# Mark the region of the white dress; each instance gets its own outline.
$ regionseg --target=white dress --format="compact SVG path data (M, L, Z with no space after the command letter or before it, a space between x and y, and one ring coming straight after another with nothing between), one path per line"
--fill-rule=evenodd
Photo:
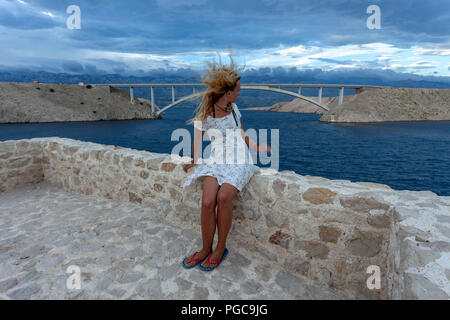
M195 170L187 179L183 185L183 189L190 185L197 177L210 176L217 178L220 187L223 183L228 183L239 189L239 195L243 196L243 190L245 186L254 174L254 163L248 147L242 137L241 132L241 114L236 104L232 104L236 115L237 125L232 112L226 116L221 118L215 118L208 116L206 120L201 123L201 130L206 131L205 136L208 135L211 141L210 148L210 157L199 157L200 163L194 166ZM207 147L204 153L207 154Z

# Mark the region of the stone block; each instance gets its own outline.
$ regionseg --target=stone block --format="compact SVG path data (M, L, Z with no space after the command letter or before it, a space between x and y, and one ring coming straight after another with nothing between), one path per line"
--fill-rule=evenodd
M327 246L324 244L320 242L316 241L312 241L296 240L294 243L294 250L302 250L306 251L307 255L308 258L325 259L328 257L329 250Z
M292 295L297 298L303 298L309 294L307 294L308 286L305 280L299 277L298 277L291 273L283 270L276 275L275 279L275 283L284 291Z
M367 222L368 224L377 228L388 228L390 227L392 211L388 211L376 209L371 209L373 210L370 210L368 215L367 218Z
M383 236L382 234L367 230L363 231L358 228L355 228L353 233L347 236L346 246L349 251L353 254L358 256L369 257L373 257L380 253L382 245L383 240Z
M153 189L157 192L160 193L164 188L161 184L156 183L153 185Z
M130 169L132 168L132 164L134 159L132 156L125 156L124 158L123 156L121 163L121 167L124 169Z
M303 199L313 204L332 204L333 200L333 198L336 194L336 193L326 188L310 188L304 192L303 195Z
M332 282L332 272L329 270L324 268L320 268L313 273L313 279L318 281L323 284L329 286Z
M10 158L8 163L8 167L13 168L22 168L26 166L30 163L32 159L29 157L12 157L14 158Z
M253 221L257 221L262 215L259 207L255 201L252 202L246 202L243 206L243 212L246 218Z
M274 244L279 245L284 248L287 249L289 245L289 242L291 238L292 237L288 234L281 232L281 230L279 230L273 234L269 239L269 242Z
M15 153L17 149L16 145L16 141L14 140L10 140L12 141L6 141L0 142L0 154L5 153Z
M170 204L171 203L170 200L160 197L157 198L158 205L158 209L161 213L163 216L167 216L172 210L172 208Z
M297 202L286 199L282 197L282 198L277 199L272 208L273 211L286 216L291 214L291 213L295 215L300 214L305 214L308 212L307 209L299 205Z
M134 163L135 167L138 167L145 168L145 162L141 159L136 159Z
M279 179L276 179L273 183L272 185L273 191L278 197L283 197L286 186L286 184Z
M175 206L175 210L174 215L180 219L185 221L189 220L198 222L200 220L198 219L200 216L201 210L198 208L193 207L182 204L179 204Z
M375 183L371 182L354 182L360 185L365 186L377 188L392 190L388 185L384 184Z
M137 203L141 204L142 203L142 199L138 194L131 192L127 193L129 194L129 202Z
M377 209L380 210L385 210L385 211L389 209L389 205L378 201L371 197L372 198L358 197L341 197L340 200L341 205L345 208L349 208L352 210L367 213L371 210Z
M8 295L11 299L16 300L26 300L30 299L41 290L41 286L36 283L33 283L29 285L28 286L9 291Z
M321 225L323 226L319 226L319 235L321 240L325 242L328 242L337 243L338 240L341 234L341 230L338 229L330 226Z
M75 146L68 146L64 145L63 148L63 153L69 156L73 156L79 149L79 147Z
M283 211L279 211L265 208L266 207L262 207L263 214L265 218L266 222L266 226L270 228L275 227L282 228L286 226L288 221L288 217Z
M405 272L404 279L404 290L402 299L411 300L446 300L450 299L450 296L437 285L428 279L424 275L416 273Z
M432 249L429 245L427 248L427 243L419 243L411 238L406 238L403 242L400 252L400 260L402 265L402 269L406 269L410 267L414 267L418 268L426 266L429 263L439 259L441 255L438 250Z
M87 151L83 151L85 152L80 153L80 158L85 161L87 161L89 159L90 153Z
M148 172L143 170L144 171L141 171L139 175L140 175L141 178L145 180L146 179L149 177L149 173Z
M300 274L304 276L307 276L311 268L311 263L304 258L296 255L289 255L286 260L284 264L284 266L287 270L291 272Z
M18 141L16 145L17 149L28 149L30 145L30 143L29 142L24 140L19 140L21 141Z
M290 200L297 202L297 203L302 201L302 197L299 185L295 183L291 183L288 185L287 192L287 198Z
M182 199L182 195L180 191L173 187L168 187L169 193L172 200L173 198L173 201L180 201Z
M49 150L51 151L55 151L58 145L58 143L56 142L50 142L49 146Z
M162 170L166 172L172 172L175 168L177 166L175 163L167 162L166 162L161 164L161 170Z
M147 160L146 163L147 169L154 170L159 170L161 163L165 158L164 156L159 156L161 157L155 157Z
M3 160L11 158L14 154L15 153L10 152L6 152L6 151L0 149L0 160Z

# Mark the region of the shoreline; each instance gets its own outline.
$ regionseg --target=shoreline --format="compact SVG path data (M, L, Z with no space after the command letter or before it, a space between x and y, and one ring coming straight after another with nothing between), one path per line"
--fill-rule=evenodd
M339 104L339 97L322 97L322 105L329 110L326 110L300 98L296 98L289 102L281 102L270 106L260 107L242 108L242 110L285 112L300 113L309 113L322 115L319 122L340 123L363 123L396 122L437 121L450 121L450 89L406 88L400 88L387 87L383 88L365 88L354 95L345 95L342 104ZM317 97L306 97L315 101L319 101Z
M341 124L348 124L369 123L398 123L405 122L409 123L414 122L450 122L450 119L446 120L429 120L425 119L413 120L393 120L371 121L366 122L362 121L350 122L338 121L320 121L320 119L317 120L320 122L324 122L332 124L332 123ZM303 112L283 111L269 110L259 109L262 108L273 108L271 107L256 107L254 108L239 108L240 110L257 111L277 112L278 113L290 113L299 114L297 113L306 114L311 114L318 115L312 112Z

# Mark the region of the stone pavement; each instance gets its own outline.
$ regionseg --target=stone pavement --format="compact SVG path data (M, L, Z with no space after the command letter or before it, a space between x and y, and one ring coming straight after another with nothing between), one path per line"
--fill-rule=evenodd
M231 232L227 244L230 254L218 268L211 272L205 272L197 268L186 270L180 265L183 257L201 248L201 234L185 225L166 220L150 209L130 203L122 203L76 193L68 193L47 182L20 187L0 194L0 299L217 299L340 299L344 297L314 285L307 279L294 274L271 261ZM68 272L68 266L77 265L81 273L81 289L68 289L67 280L75 274Z

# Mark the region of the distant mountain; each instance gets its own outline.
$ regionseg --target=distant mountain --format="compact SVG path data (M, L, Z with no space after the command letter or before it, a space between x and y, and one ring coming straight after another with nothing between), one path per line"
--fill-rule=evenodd
M450 88L450 84L449 83L441 82L433 82L422 80L419 81L415 80L408 79L406 80L394 81L390 82L390 86L394 87L411 88L442 88L442 89L446 88Z
M262 68L257 70L251 69L242 72L242 83L311 83L358 84L413 88L450 88L450 77L442 77L420 76L412 74L401 74L390 71L383 72L379 70L365 70L340 72L336 71L330 72L325 72L321 70L313 70L282 72L280 68ZM101 75L54 73L43 71L0 71L0 82L29 82L38 81L42 83L67 84L76 84L80 82L87 84L150 83L199 83L200 74L190 69L184 69L175 71L156 70L149 72L144 76L130 76L118 74L107 74ZM259 107L270 106L279 102L285 102L294 100L291 96L269 92L248 90L242 92L237 102L242 107ZM155 88L155 101L157 105L164 106L171 103L171 88ZM136 97L150 99L150 90L146 88L139 88L134 91ZM176 98L192 93L192 88L176 88ZM318 96L318 89L310 88L303 88L302 94L308 96ZM338 89L323 89L323 97L338 96ZM192 107L197 105L200 101L190 101L180 105ZM354 94L354 90L345 90L345 95ZM291 90L297 93L297 88Z
M96 83L100 84L113 83L152 83L169 82L174 83L199 82L193 78L176 77L174 76L162 77L149 76L143 77L129 76L125 76L118 74L92 75L86 74L81 75L62 73L52 73L44 71L34 72L0 72L0 82L29 82L38 81L42 83L67 84L76 84L80 82L83 82L87 84L92 84Z

